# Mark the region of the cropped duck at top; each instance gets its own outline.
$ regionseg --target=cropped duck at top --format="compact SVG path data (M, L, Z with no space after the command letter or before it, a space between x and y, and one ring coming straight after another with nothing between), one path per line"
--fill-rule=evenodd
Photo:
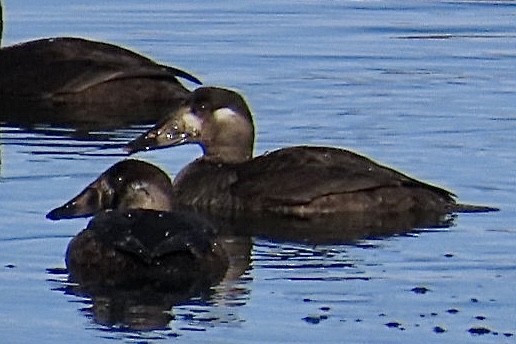
M126 150L130 153L157 148L193 143L202 146L203 156L190 163L179 172L173 183L173 197L175 202L198 209L229 214L237 212L262 212L307 217L331 213L361 212L382 213L395 213L419 211L443 213L462 212L484 212L498 210L494 208L456 203L454 194L446 190L417 180L388 167L379 164L365 157L347 150L329 147L299 146L285 148L253 158L254 128L252 115L244 99L234 91L212 87L201 87L194 91L176 111L153 128L128 144Z
M190 93L175 77L180 77L197 84L202 84L197 78L186 72L173 67L162 65L127 49L110 44L72 37L56 37L36 40L0 48L0 95L2 102L18 100L45 101L59 104L80 103L118 103L166 102L175 104L185 98Z
M144 284L172 290L213 285L223 278L228 266L228 258L222 244L217 237L217 229L202 217L192 213L173 210L170 197L172 185L168 176L156 166L137 160L124 160L115 164L70 201L48 213L47 218L54 220L77 217L94 216L86 228L74 237L68 245L65 261L72 280L79 283L87 289L112 286L129 288Z

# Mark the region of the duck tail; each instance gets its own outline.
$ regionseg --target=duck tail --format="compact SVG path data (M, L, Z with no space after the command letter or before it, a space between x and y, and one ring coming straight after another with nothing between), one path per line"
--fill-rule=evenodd
M501 210L498 208L478 205L462 204L455 204L451 207L450 211L452 212L463 213L476 213L491 212L495 212Z

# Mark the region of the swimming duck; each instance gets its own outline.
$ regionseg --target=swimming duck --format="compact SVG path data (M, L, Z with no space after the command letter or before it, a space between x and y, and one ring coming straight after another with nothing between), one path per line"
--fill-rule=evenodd
M0 53L0 94L3 102L14 99L51 102L53 104L86 103L136 103L161 101L175 104L184 98L189 92L175 77L180 77L197 84L201 83L197 78L188 73L178 69L160 64L127 49L110 44L72 37L56 37L36 40L1 48Z
M443 213L492 211L496 208L460 204L455 201L455 195L447 190L419 181L388 167L381 165L366 157L344 149L327 147L299 146L284 148L253 158L254 128L252 115L244 99L234 91L212 87L202 87L195 90L176 111L153 128L128 144L126 149L130 154L142 150L194 143L202 147L203 155L182 169L173 182L174 199L178 203L222 214L249 212L272 213L305 217L334 213L397 213L413 211L427 211Z
M170 197L171 182L169 177L156 166L137 160L128 159L118 162L106 171L96 180L70 201L48 213L47 218L54 220L68 218L94 216L86 228L73 238L67 248L65 261L72 281L80 283L87 290L109 287L133 287L141 284L150 285L154 288L178 289L212 285L223 278L228 266L228 257L222 245L217 238L218 233L215 227L201 216L188 212L171 210Z

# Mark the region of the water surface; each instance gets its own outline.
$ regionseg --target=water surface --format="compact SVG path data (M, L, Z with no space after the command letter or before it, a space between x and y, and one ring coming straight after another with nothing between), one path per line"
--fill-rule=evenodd
M140 52L159 61L188 70L208 84L234 88L243 94L252 106L257 127L256 154L297 143L347 147L424 180L453 190L463 202L493 205L503 210L490 214L463 214L454 219L454 226L379 239L365 239L356 244L309 244L254 236L234 279L215 288L210 298L193 298L169 310L172 318L161 330L144 331L108 325L93 317L92 300L67 292L63 258L68 241L88 222L84 219L53 223L45 219L46 212L70 198L122 156L119 146L144 130L145 126L94 131L9 125L1 126L0 205L0 330L6 342L161 342L166 340L227 343L304 342L398 343L403 342L473 343L514 342L516 336L514 285L516 281L516 154L516 4L510 1L332 1L188 2L169 1L152 4L134 0L87 3L80 1L3 1L5 20L3 46L49 36L78 36L111 42ZM198 147L186 147L142 153L136 156L159 165L173 175L201 152Z

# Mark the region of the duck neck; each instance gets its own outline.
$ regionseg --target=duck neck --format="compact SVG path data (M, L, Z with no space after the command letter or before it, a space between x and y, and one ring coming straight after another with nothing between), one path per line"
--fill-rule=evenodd
M207 146L203 146L204 157L202 158L214 163L220 163L229 164L240 163L248 161L252 159L253 155L253 144L244 145L238 144L222 145L218 145L211 147Z

